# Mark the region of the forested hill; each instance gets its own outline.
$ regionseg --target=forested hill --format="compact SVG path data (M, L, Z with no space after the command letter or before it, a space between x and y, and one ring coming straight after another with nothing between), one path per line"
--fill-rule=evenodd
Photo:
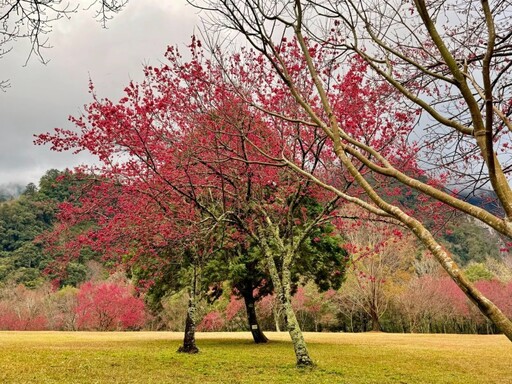
M498 259L501 257L500 250L506 248L504 239L498 233L476 219L462 216L450 223L443 237L446 244L452 253L456 255L457 261L464 265L470 262L483 262L488 258ZM503 215L503 209L497 202L497 198L494 192L489 190L480 190L473 194L460 197L472 204L482 208L498 216Z
M58 204L68 199L71 193L70 188L74 182L72 177L64 177L70 173L50 169L41 179L38 186L30 184L22 189L17 186L11 186L5 187L0 191L4 197L0 202L0 284L9 281L23 284L28 287L35 287L47 278L42 272L52 260L43 250L40 245L34 243L34 239L44 231L52 227L55 221ZM78 263L72 263L68 268L70 273L68 284L75 284L85 279L86 267Z
M50 169L41 179L38 186L31 184L23 188L19 185L5 185L0 188L0 283L10 281L23 284L29 287L34 287L47 278L42 272L53 259L38 245L33 242L36 237L54 224L58 204L68 199L71 194L70 188L77 181L68 173ZM474 221L466 218L459 218L447 225L443 239L446 246L455 256L458 262L464 267L471 262L484 262L488 259L501 259L500 250L503 246L503 242L497 233ZM88 261L84 259L71 263L68 267L68 277L64 284L75 285L85 280L87 269L84 264ZM491 202L493 197L488 193L467 197L470 202L475 203L487 209L497 209Z

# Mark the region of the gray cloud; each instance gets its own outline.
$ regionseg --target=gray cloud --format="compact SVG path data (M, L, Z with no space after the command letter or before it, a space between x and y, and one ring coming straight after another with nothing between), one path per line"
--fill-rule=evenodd
M189 40L198 21L194 9L187 5L185 0L162 1L158 0L132 0L124 11L111 20L105 31L93 17L93 13L84 11L75 15L69 20L59 20L49 38L53 48L44 52L49 65L43 65L33 59L24 67L29 48L23 42L15 45L13 51L0 60L1 76L11 80L12 87L5 93L0 93L0 184L37 182L40 176L50 168L69 168L94 159L84 155L75 155L51 152L48 147L33 146L33 134L51 131L55 127L72 128L66 119L70 115L77 115L90 98L88 91L89 76L93 79L98 93L103 97L118 98L129 81L142 78L142 64L156 64L162 59L167 45L185 45Z

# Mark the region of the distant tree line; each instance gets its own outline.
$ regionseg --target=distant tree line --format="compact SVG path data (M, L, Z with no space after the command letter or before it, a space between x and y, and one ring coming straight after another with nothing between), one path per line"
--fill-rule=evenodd
M132 279L107 283L109 264L101 261L99 254L83 248L78 259L67 260L63 274L55 281L51 267L60 256L43 249L39 236L55 226L59 204L74 199L73 194L86 182L68 171L49 170L41 179L38 185L29 184L18 198L0 203L0 245L0 306L3 314L0 318L0 329L131 329L119 319L91 325L83 300L87 296L101 308L101 294L91 295L95 287L102 287L103 299L125 289L129 297L145 298L146 308L140 303L135 328L183 330L186 311L186 284L175 270L165 274L148 289L142 288L148 273L136 266L122 272ZM395 232L385 224L361 224L343 228L344 249L350 257L346 272L338 283L322 283L320 269L310 275L297 269L292 304L302 329L309 331L363 332L368 331L466 333L498 333L497 329L476 310L450 279L446 277L426 251L422 250L412 238ZM232 249L237 257L222 252L203 266L204 294L198 306L198 331L230 331L249 330L247 318L250 304L262 330L286 330L284 314L264 268L257 267L257 250ZM512 259L505 244L494 232L465 219L451 221L444 234L446 244L458 258L467 275L487 296L500 305L508 316L512 316ZM112 300L103 309L108 319L121 310L125 302ZM341 252L334 244L324 243L326 254ZM244 289L249 289L251 302L244 298Z

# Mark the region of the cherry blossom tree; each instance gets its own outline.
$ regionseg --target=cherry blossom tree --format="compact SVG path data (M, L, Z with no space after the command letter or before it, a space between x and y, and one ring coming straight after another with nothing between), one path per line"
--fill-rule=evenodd
M77 325L78 329L89 330L97 330L101 331L114 330L139 329L143 326L145 321L144 302L139 298L134 297L128 286L114 283L104 282L95 284L88 282L82 285L77 294L77 305L75 309L77 316Z
M260 119L239 96L229 81L224 81L221 67L204 58L199 41L193 39L191 46L192 60L185 62L173 47L166 54L169 63L158 68L149 67L145 69L146 79L142 84L130 84L125 90L126 96L117 103L94 96L94 102L86 108L86 116L71 119L82 132L58 129L54 134L40 134L37 143L51 143L54 150L86 150L98 156L103 166L93 170L103 182L96 185L75 204L64 206L61 217L68 225L93 214L91 231L64 242L66 247L84 245L99 249L110 243L107 253L113 256L133 255L134 238L138 248L148 251L159 260L157 248L176 242L183 245L187 235L213 239L204 249L206 253L219 249L233 249L238 243L247 248L252 242L259 248L277 294L283 306L299 364L309 365L311 361L291 305L292 280L291 267L303 252L320 255L315 249L327 243L313 240L315 236L332 237L335 243L337 232L321 230L337 207L338 197L299 175L268 160L263 151L275 154L284 151L295 154L298 167L317 167L320 163L313 154L322 145L315 137L308 143L289 143L288 137L271 135L268 122ZM345 259L340 247L339 254L312 265L322 265L340 279ZM207 237L199 228L209 228ZM295 129L291 125L284 127L285 131ZM330 277L319 274L326 282Z
M69 201L61 206L59 217L59 224L39 240L46 245L46 249L56 255L61 255L50 269L57 280L61 279L67 263L80 255L82 248L87 247L103 256L103 261L115 268L121 268L130 272L136 279L141 290L148 289L161 279L171 280L174 287L187 288L189 292L189 299L185 329L184 344L179 350L183 352L194 353L198 351L195 341L196 308L200 286L200 272L205 259L211 253L210 232L211 228L206 224L201 226L201 217L194 205L187 204L179 194L174 194L161 185L149 180L133 179L122 183L106 179L105 174L100 179L87 174L90 183L84 184L77 201ZM169 207L170 203L179 205L180 209Z

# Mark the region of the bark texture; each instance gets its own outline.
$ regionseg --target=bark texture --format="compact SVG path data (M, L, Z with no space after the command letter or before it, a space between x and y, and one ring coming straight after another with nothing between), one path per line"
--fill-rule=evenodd
M376 332L380 332L382 329L380 323L378 314L376 309L372 306L371 310L370 308L370 313L372 324L372 331Z
M294 350L296 357L296 365L299 367L306 367L314 365L312 359L310 358L306 343L303 336L300 326L293 309L290 301L286 300L286 303L283 303L283 307L285 311L286 315L286 324L293 344Z
M189 299L185 328L183 345L178 349L178 352L183 353L195 354L199 352L195 339L195 330L196 326L195 321L196 306L192 295Z
M256 344L264 343L268 343L268 339L264 334L259 325L255 308L255 300L252 291L250 292L244 292L243 296L247 314L249 326L253 339Z
M286 326L291 338L296 358L296 365L299 367L313 366L314 364L309 355L308 349L294 311L291 304L291 275L289 267L293 256L289 249L285 254L283 258L283 262L281 274L279 274L272 252L270 248L263 237L260 237L261 243L266 255L267 263L269 271L273 284L281 305L284 311Z

